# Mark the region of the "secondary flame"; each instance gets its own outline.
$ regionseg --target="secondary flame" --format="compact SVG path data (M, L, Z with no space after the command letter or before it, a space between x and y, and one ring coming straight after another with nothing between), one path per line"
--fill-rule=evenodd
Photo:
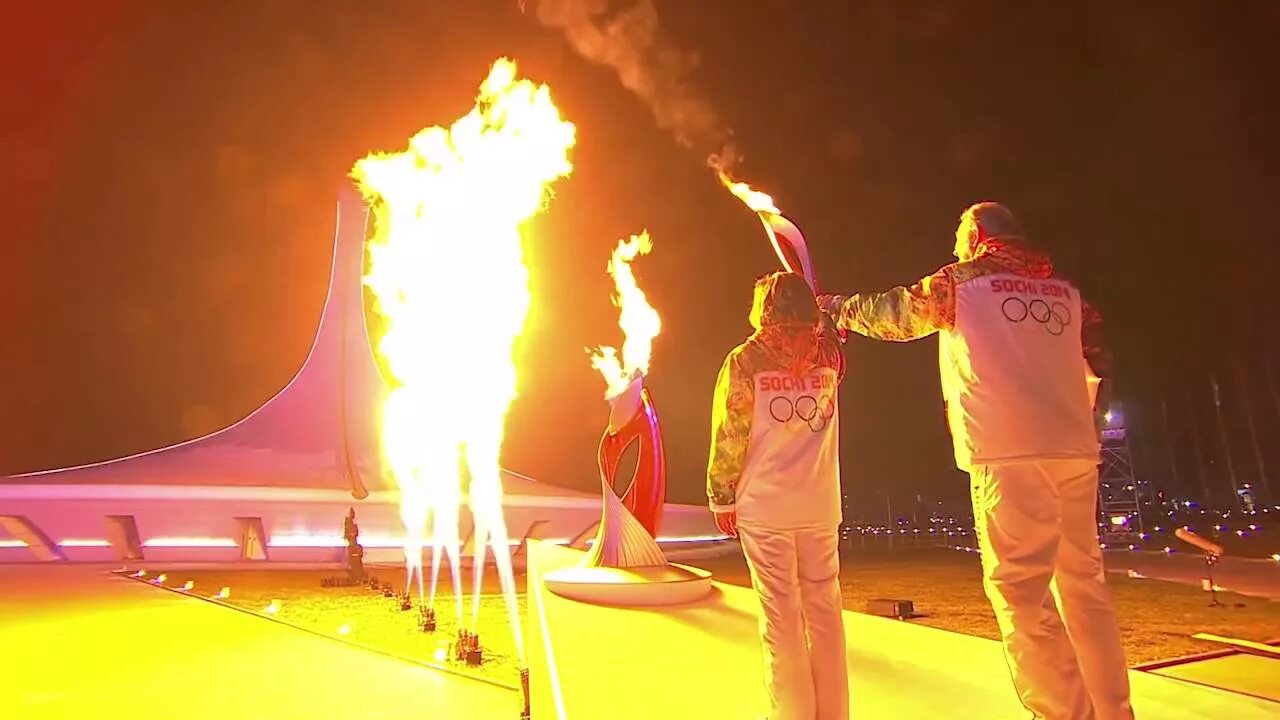
M471 479L466 493L474 522L476 611L487 546L493 549L518 646L521 638L507 533L502 512L502 490L499 463L506 414L518 388L513 349L522 332L530 302L528 271L524 262L522 224L545 207L551 182L571 174L568 153L575 143L575 127L563 119L546 86L517 78L515 62L499 58L482 84L474 108L447 128L429 127L415 134L403 152L372 154L356 163L352 175L375 209L376 235L369 244L370 266L365 282L372 290L387 330L376 347L397 384L385 401L382 429L384 454L400 489L400 511L406 530L407 590L416 575L420 600L423 594L422 560L426 525L430 524L432 555L430 605L434 602L442 552L450 563L460 625L462 620L459 517L465 476Z
M658 313L648 302L644 292L638 286L631 264L640 255L646 255L653 249L649 234L645 231L620 242L612 255L608 269L615 282L614 303L620 308L619 325L625 334L621 353L614 347L599 347L591 355L592 364L604 377L607 384L606 398L613 399L620 395L636 376L647 374L650 362L652 342L662 329Z
M719 177L721 181L730 192L741 200L753 211L780 215L781 211L776 206L772 197L767 194L754 189L744 182L736 182L724 172L720 172Z

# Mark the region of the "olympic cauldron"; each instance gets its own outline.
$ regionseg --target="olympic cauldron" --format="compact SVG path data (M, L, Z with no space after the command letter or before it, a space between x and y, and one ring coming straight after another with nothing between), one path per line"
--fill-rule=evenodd
M712 591L712 575L708 571L669 562L656 541L665 497L665 463L661 431L652 397L644 383L644 375L637 372L624 391L610 399L609 423L601 439L598 456L603 501L602 516L595 540L579 565L552 572L543 580L547 589L564 597L584 602L622 606L656 606L682 604L703 598ZM630 486L620 499L614 487L621 456L632 443L639 443L637 467Z

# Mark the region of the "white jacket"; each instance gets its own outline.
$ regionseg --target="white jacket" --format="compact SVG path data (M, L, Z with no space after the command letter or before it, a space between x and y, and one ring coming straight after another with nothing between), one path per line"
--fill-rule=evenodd
M825 297L823 303L841 328L879 339L904 342L939 332L942 388L957 466L968 471L973 465L1069 458L1098 459L1099 443L1093 412L1093 392L1086 377L1107 375L1109 360L1101 341L1101 320L1072 284L1055 276L1048 258L1013 246L999 246L974 260L949 265L909 287L898 287L883 293Z
M843 363L838 341L819 331L816 301L802 277L787 273L779 273L764 278L757 286L752 319L758 331L728 355L718 378L713 408L712 439L707 478L708 503L714 512L736 511L740 526L772 530L838 527L841 521L838 386Z

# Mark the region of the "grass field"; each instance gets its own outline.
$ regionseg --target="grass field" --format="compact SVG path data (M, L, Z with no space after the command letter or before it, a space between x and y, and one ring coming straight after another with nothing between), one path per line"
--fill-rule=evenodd
M1148 579L1135 579L1113 574L1107 576L1116 606L1129 663L1134 665L1217 649L1214 645L1191 639L1195 632L1206 632L1264 642L1280 638L1280 603L1228 593L1218 593L1226 607L1208 607L1208 594L1190 586ZM847 610L864 611L867 601L874 598L910 599L920 617L910 622L991 639L1000 638L995 620L982 588L978 556L951 550L917 550L846 554L842 575L842 592ZM729 555L712 563L698 563L715 573L720 581L743 585L751 583L741 557Z
M421 662L451 666L455 669L514 686L521 661L497 579L491 570L484 579L479 612L475 626L485 647L485 663L478 668L460 667L447 660L448 648L458 629L457 608L445 573L436 606L440 629L427 635L417 627L418 611L399 612L395 601L363 588L322 588L321 579L339 571L171 571L165 584L176 587L191 579L194 594L209 596L225 586L232 588L227 603L261 613L273 599L279 603L275 619ZM1189 636L1198 631L1262 641L1280 639L1280 603L1220 593L1224 608L1210 608L1205 593L1194 588L1166 582L1112 575L1109 580L1116 603L1130 665L1217 649ZM992 639L998 638L995 621L982 590L978 561L975 555L945 550L900 550L896 552L856 552L847 554L842 574L842 588L846 609L862 611L871 598L911 599L920 617L909 622ZM749 576L740 555L735 553L690 563L713 571L720 582L748 586ZM375 568L371 572L401 588L405 579L402 568ZM524 575L517 574L517 604L522 622L525 617ZM470 628L471 597L464 597L464 620Z

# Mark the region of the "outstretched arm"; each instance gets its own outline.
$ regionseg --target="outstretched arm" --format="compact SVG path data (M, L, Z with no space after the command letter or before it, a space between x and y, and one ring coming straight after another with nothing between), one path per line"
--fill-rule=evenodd
M851 296L825 295L820 299L820 307L834 319L838 327L876 339L891 341L911 341L953 326L955 317L954 284L948 268L944 268L910 286L900 286L881 293L856 294Z
M1095 307L1082 300L1081 313L1082 317L1081 330L1082 350L1089 371L1097 380L1098 385L1093 395L1095 419L1100 429L1106 424L1105 413L1110 406L1112 393L1111 378L1113 371L1113 361L1109 346L1104 334L1102 317Z
M754 408L754 393L753 378L741 365L739 352L734 352L727 357L718 378L713 399L711 448L707 474L707 492L710 509L718 514L735 512L737 486L745 465Z

